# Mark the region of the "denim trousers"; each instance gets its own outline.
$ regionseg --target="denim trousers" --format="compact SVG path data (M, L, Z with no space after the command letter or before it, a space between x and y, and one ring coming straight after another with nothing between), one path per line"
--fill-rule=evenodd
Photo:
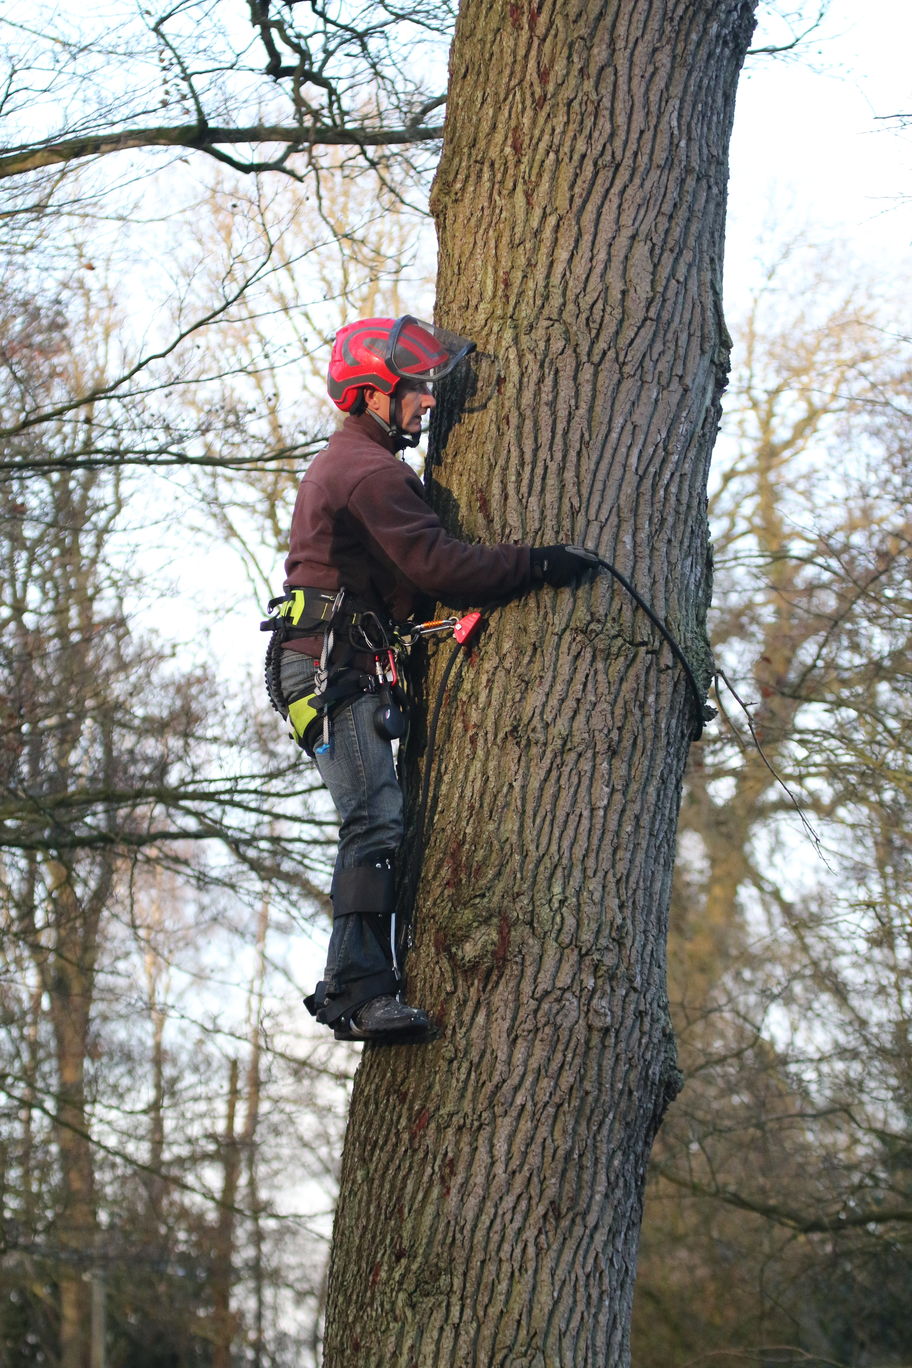
M392 908L393 863L403 838L403 797L396 773L391 742L378 734L373 720L379 704L372 694L361 694L334 712L329 749L315 755L315 763L332 799L339 818L338 846L333 877L333 926L324 978L329 995L340 999L353 996L345 990L359 981L376 987L393 963L390 923ZM281 687L286 698L302 697L313 679L314 663L308 656L285 650L281 667ZM371 901L371 906L354 905Z

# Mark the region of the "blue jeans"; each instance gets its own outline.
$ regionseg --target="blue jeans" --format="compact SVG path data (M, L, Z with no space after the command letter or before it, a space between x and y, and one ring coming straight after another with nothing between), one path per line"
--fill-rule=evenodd
M362 694L340 709L333 717L330 750L314 756L321 777L330 793L340 819L338 851L335 866L336 872L393 858L403 839L403 800L394 765L391 743L376 732L373 720L378 704L374 695ZM314 675L314 662L303 654L286 650L282 652L281 685L286 698L300 697L310 691Z
M341 709L332 720L330 751L316 754L315 760L322 779L330 793L340 819L338 852L335 867L338 871L393 858L403 837L403 798L394 765L391 742L379 736L373 723L378 704L375 695L363 694Z
M339 840L332 885L333 925L324 977L325 996L347 1011L358 1005L352 998L398 991L391 921L393 909L393 862L403 838L403 798L395 770L391 743L379 735L373 722L378 703L374 695L361 694L337 710L332 720L330 748L313 757L340 817ZM281 663L281 686L287 699L304 695L313 678L314 665L308 656L285 650ZM330 1024L335 1017L319 1015Z

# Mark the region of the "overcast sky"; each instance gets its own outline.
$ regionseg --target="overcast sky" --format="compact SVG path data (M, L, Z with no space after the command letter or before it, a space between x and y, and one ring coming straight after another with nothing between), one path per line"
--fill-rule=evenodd
M729 293L736 296L761 233L777 223L808 231L815 240L848 240L859 255L893 272L912 259L912 127L902 132L883 115L912 112L912 0L832 0L823 26L802 49L801 59L750 58L741 79L732 147L727 262Z

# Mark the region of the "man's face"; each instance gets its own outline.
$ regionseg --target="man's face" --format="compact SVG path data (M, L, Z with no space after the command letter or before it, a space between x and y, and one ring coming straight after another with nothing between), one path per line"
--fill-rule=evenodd
M435 400L429 386L423 383L403 380L398 383L396 393L399 403L398 421L403 431L413 435L420 433L424 414L435 407ZM366 394L366 402L369 409L373 409L386 422L391 422L391 397L376 389L367 389Z
M399 422L402 429L411 434L420 432L425 413L433 409L436 402L429 385L425 383L402 380L397 387L397 393L399 400Z

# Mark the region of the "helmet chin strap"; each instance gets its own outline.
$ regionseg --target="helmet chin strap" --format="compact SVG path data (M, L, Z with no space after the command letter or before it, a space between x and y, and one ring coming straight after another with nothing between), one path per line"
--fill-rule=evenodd
M400 404L399 397L394 390L391 397L390 412L393 422L388 422L372 409L367 410L381 428L394 442L396 452L407 447L415 447L419 444L421 437L421 429L416 433L410 433L403 429L399 423L400 411Z

